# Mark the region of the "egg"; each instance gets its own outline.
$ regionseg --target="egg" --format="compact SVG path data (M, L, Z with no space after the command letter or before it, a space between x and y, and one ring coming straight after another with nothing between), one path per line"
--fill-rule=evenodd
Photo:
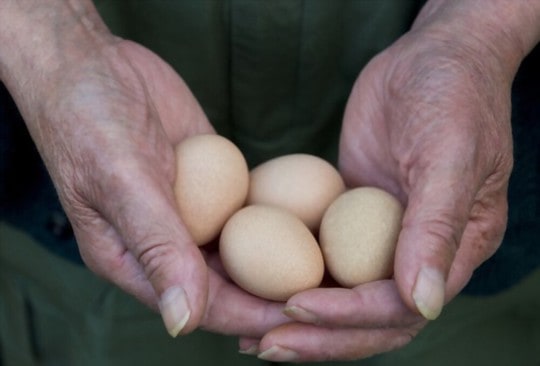
M247 204L262 204L275 206L286 209L298 217L312 230L318 229L324 212L331 202L345 190L345 185L338 171L329 163L325 160L316 156L305 154L292 154L275 158L263 163L252 170L250 174L250 187L247 200Z
M195 242L199 245L205 244L216 238L225 223L232 214L242 207L246 200L249 184L249 172L245 158L239 149L229 140L224 137L213 134L198 135L185 139L176 146L176 177L174 188L178 209L182 220Z
M276 207L260 205L252 205L244 208L235 213L227 222L221 234L219 247L221 259L226 272L236 284L248 292L263 298L276 301L285 301L291 296L300 291L316 287L320 284L324 271L324 264L321 251L315 238L310 230L294 215L282 209Z
M390 194L380 189L372 187L362 187L349 190L341 195L329 206L322 219L319 236L320 245L324 258L326 267L334 279L343 286L351 288L360 284L390 277L393 272L394 253L401 226L403 208L397 199Z

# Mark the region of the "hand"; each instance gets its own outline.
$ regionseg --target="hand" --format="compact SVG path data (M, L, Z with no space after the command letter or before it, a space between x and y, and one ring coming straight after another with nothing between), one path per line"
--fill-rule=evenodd
M349 186L378 186L396 195L406 207L396 251L393 279L365 284L351 289L319 289L297 295L288 301L288 310L294 319L302 321L302 311L308 311L321 329L296 323L294 328L273 330L263 338L263 344L270 336L274 344L287 345L308 359L319 358L358 358L400 347L410 341L428 321L437 317L444 303L453 298L467 282L475 268L495 252L501 242L506 222L506 191L512 163L512 148L509 118L509 83L490 78L486 80L488 69L472 63L473 55L449 55L421 35L409 34L374 59L362 72L351 93L344 118L340 150L340 168ZM312 338L296 336L308 329ZM317 352L314 343L320 344L321 350ZM485 75L476 75L477 67ZM332 347L322 346L331 341Z
M262 326L258 318L235 310L248 304L261 310L274 309L275 319L283 319L277 306L252 299L230 285L206 265L204 258L179 219L171 189L175 175L173 146L184 138L193 134L214 132L201 109L187 88L173 71L152 53L134 43L122 41L105 51L105 60L92 61L90 65L79 65L60 82L41 119L55 123L62 122L63 126L51 132L47 140L54 143L43 146L44 156L56 159L48 164L64 206L73 225L82 257L91 269L153 307L159 304L165 323L172 335L181 330L184 315L189 316L184 333L198 325L223 333L252 332ZM213 301L218 291L220 295L219 301ZM171 301L176 310L167 308ZM207 305L207 294L210 289L209 301ZM73 81L72 75L80 80Z
M202 110L185 84L172 68L150 51L135 43L115 38L104 29L90 37L86 37L88 31L100 28L99 23L81 31L77 26L48 36L59 38L42 51L32 61L42 66L37 75L30 70L21 71L14 66L3 73L17 102L54 183L63 206L72 224L82 258L90 269L123 289L154 309L160 310L166 326L171 335L188 332L199 326L216 332L249 336L260 336L269 329L288 320L281 312L283 305L260 300L243 292L224 278L212 253L208 255L210 266L186 230L178 214L172 188L175 178L174 145L190 135L214 132ZM30 6L13 19L23 19L28 14L42 10L39 6L31 7L31 1L7 3L5 11ZM70 12L62 15L63 7L58 9L63 18L53 29L69 23ZM24 65L25 52L20 52L22 59L12 65ZM65 7L62 1L49 6ZM51 52L51 47L60 47L56 52ZM78 33L85 36L72 40ZM53 61L39 55L50 55ZM19 51L26 44L21 41Z
M306 291L289 299L285 313L297 322L276 328L260 339L241 339L241 349L257 344L262 358L278 361L312 361L361 358L403 346L411 340L428 321L438 316L445 302L450 301L465 285L476 268L494 253L500 244L505 230L507 209L506 193L512 164L512 144L510 124L510 87L516 67L513 52L510 59L500 58L504 53L477 42L472 27L460 35L454 28L449 34L445 23L457 6L454 2L445 8L427 7L411 31L371 61L357 79L349 99L343 122L340 149L340 168L349 186L379 186L396 195L407 208L397 246L393 279L363 284L352 289L324 288Z

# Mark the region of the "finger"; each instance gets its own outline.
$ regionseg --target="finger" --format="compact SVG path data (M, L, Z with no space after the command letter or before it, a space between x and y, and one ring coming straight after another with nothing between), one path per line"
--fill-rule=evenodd
M239 353L247 355L257 355L260 353L259 349L259 345L260 339L258 338L244 337L240 337L239 342Z
M507 221L508 205L506 197L507 184L505 183L495 190L491 185L486 185L481 191L471 210L469 221L467 224L454 260L448 276L447 285L447 295L451 298L461 291L469 281L475 269L494 254L501 244L505 233ZM490 192L484 195L483 192Z
M258 357L262 359L277 362L301 362L335 360L354 360L368 357L378 353L386 352L406 345L419 330L413 329L393 329L389 328L383 329L341 329L325 328L299 323L289 323L272 330L262 338L258 346L260 351Z
M237 335L249 337L261 337L271 329L275 327L290 321L290 319L283 314L284 304L277 302L273 302L262 299L249 294L232 283L225 280L215 272L212 269L209 273L209 294L205 316L201 322L201 328L222 334L233 335Z
M97 187L96 197L114 197L114 199L96 200L95 206L100 208L99 213L111 224L115 233L102 240L87 230L87 236L93 243L92 247L95 266L100 267L98 271L121 287L134 291L134 296L148 298L148 290L143 286L134 289L134 280L130 277L139 272L140 283L145 277L154 291L161 314L167 329L172 336L193 330L199 323L204 313L208 289L207 268L204 259L181 222L177 213L172 191L165 179L152 179L159 176L161 172L130 161L112 163L117 169L115 173L103 178ZM115 255L105 258L101 252ZM133 269L124 272L127 265ZM128 253L121 253L127 249Z
M149 307L158 312L158 298L153 288L147 278L141 266L130 252L126 250L122 239L112 227L100 217L98 213L92 210L88 210L89 214L85 215L87 221L84 226L80 226L77 221L74 221L73 229L77 240L81 256L85 264L91 271L107 280L112 282L126 292L130 294Z
M471 190L478 185L472 179L465 164L451 162L449 165L436 167L428 166L419 172L419 176L414 182L408 196L408 201L396 250L394 274L400 292L405 302L411 309L415 309L427 319L431 320L438 317L445 302L446 280L461 241L462 234L467 223L475 192Z
M290 298L284 311L286 315L295 320L301 322L311 323L324 326L354 328L401 327L411 325L423 321L423 317L410 310L404 303L400 296L394 280L384 280L363 284L352 289L336 288L320 288L304 291Z

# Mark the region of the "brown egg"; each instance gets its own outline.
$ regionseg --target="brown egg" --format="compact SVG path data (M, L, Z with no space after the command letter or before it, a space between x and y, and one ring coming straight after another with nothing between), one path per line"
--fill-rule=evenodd
M282 209L275 207L259 205L254 205L243 208L232 216L223 229L220 240L220 255L225 269L234 282L247 291L262 298L278 301L285 301L291 296L300 291L316 287L320 284L324 271L323 259L316 239L307 227L297 217Z
M324 212L334 199L345 190L345 185L338 171L329 163L323 159L312 155L304 154L291 154L272 159L256 167L250 174L250 187L247 200L247 204L262 204L280 207L289 211L298 217L312 230L318 229Z
M393 264L395 248L400 230L403 211L401 204L390 194L380 189L369 187L363 187L349 190L337 198L329 207L323 217L320 229L320 243L327 269L334 279L344 287L353 287L360 284L390 277L393 271Z
M246 161L238 148L230 140L218 135L197 135L184 140L176 146L176 179L174 189L181 218L195 241L199 245L206 244L217 236L228 218L244 204L247 195L249 183L249 173Z

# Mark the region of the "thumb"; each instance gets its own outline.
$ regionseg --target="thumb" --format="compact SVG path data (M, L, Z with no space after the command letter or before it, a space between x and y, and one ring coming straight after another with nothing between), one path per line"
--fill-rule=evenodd
M394 268L394 274L401 296L409 307L417 311L427 319L432 320L438 317L445 302L446 282L460 243L462 234L468 220L473 194L468 191L473 185L464 181L466 174L447 167L442 169L427 169L414 184L408 198L408 203L403 219L402 228L397 245Z
M108 185L108 194L95 206L100 207L98 220L88 220L88 215L83 215L86 220L74 220L84 224L74 225L82 255L87 265L93 270L151 307L159 310L167 329L171 336L188 333L196 328L204 315L206 306L208 287L208 273L206 263L199 249L194 243L178 216L171 188L166 185L147 177L157 176L147 174L136 179L134 169L123 179L121 174L117 175L114 186ZM88 221L94 221L94 226L88 226ZM101 222L97 229L95 222Z

